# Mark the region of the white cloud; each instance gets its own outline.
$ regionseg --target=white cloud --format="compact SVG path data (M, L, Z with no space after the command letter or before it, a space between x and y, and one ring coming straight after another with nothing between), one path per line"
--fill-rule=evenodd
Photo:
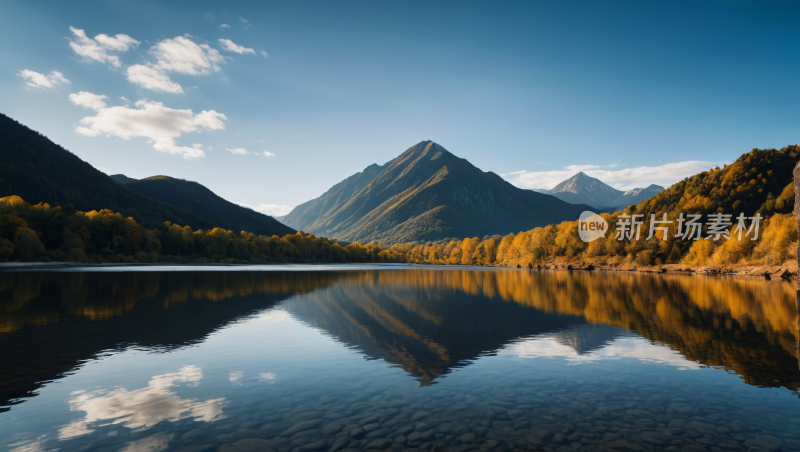
M131 102L127 99L128 98L123 97L120 97L120 99L127 103Z
M249 154L249 152L243 148L236 148L230 149L232 148L227 148L225 149L233 154L236 154L245 155Z
M98 95L88 92L82 91L77 93L73 93L69 95L69 99L73 104L98 111L106 107L106 103L102 101L109 98L104 95Z
M220 27L222 29L231 28L230 25L226 24L221 24Z
M239 204L241 205L262 213L273 216L281 216L285 215L289 213L293 210L293 207L287 205L275 204L260 204L259 206L255 207L244 204Z
M250 48L245 48L247 47L237 45L232 41L228 39L218 39L223 48L228 51L240 54L248 53L255 54L255 50Z
M213 13L207 12L205 13L204 14L204 18L209 19L214 19L215 17Z
M26 85L36 88L53 89L57 86L67 83L72 83L64 77L63 74L57 71L51 71L50 74L45 75L37 72L25 69L19 72L18 75L22 76L25 80Z
M239 16L240 21L241 21L246 24L249 22L248 19L245 19L241 16Z
M144 88L156 91L160 91L172 93L183 93L183 89L178 83L171 81L168 75L164 72L151 66L139 65L135 65L127 68L127 80Z
M264 57L268 57L268 53L266 51L262 50L260 52Z
M268 151L264 151L263 154L263 155L268 158L277 156L275 154Z
M163 71L174 72L191 75L209 74L220 70L219 64L225 60L217 50L212 48L207 44L198 44L182 36L171 39L166 39L156 44L150 51L156 58L155 66Z
M169 72L191 75L207 75L220 70L219 64L224 62L224 58L217 50L212 48L207 44L197 44L185 35L170 39L166 39L159 42L148 51L155 59L155 61L144 65L140 64L129 67L127 71L127 80L146 89L174 93L183 93L183 89L177 82L173 82L169 76Z
M618 164L602 165L571 165L559 170L531 172L525 171L516 171L502 175L510 182L517 187L529 189L543 188L550 189L581 171L590 176L598 179L611 186L621 190L626 190L638 187L642 188L654 184L667 187L685 178L726 162L694 161L684 161L655 166L643 166L632 168L614 169Z
M118 34L113 37L103 34L98 35L93 39L89 38L86 34L84 30L69 26L74 36L74 39L69 39L71 48L79 55L85 58L102 62L106 62L115 68L121 67L121 63L117 55L109 54L108 51L125 52L132 47L138 46L141 43L127 35L122 34Z
M225 115L212 110L195 114L190 110L171 109L158 102L142 100L135 103L135 108L120 106L97 109L97 115L83 118L75 131L83 135L93 137L101 135L111 136L126 140L136 137L148 138L157 151L174 154L180 154L187 158L205 157L200 144L196 144L191 147L178 146L174 141L183 134L200 131L201 129L216 130L224 129L223 120L228 119Z

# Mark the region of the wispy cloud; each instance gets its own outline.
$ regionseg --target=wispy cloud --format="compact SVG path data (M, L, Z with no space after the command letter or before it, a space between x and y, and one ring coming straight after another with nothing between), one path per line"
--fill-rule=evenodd
M242 203L237 203L240 205L265 214L273 216L282 216L288 214L294 208L291 206L279 204L271 204L265 203L258 206L253 206L248 204Z
M231 28L230 25L226 24L222 24L221 23L220 28L224 30L227 29Z
M93 39L88 37L84 30L69 26L70 30L73 34L73 38L68 38L70 47L79 55L89 60L93 60L106 63L115 68L121 67L119 56L108 52L116 52L123 53L134 47L138 46L140 42L124 34L118 34L112 37L104 34L99 34Z
M268 57L268 53L266 51L262 50L260 52L264 57Z
M25 79L25 84L32 87L43 89L55 89L55 87L67 83L72 83L65 78L61 72L56 71L52 71L48 74L43 74L26 69L19 72L18 74Z
M215 49L204 43L198 44L191 40L189 36L179 36L171 39L165 39L159 42L147 52L154 57L154 61L144 64L139 64L129 67L126 72L128 81L147 89L172 93L183 93L182 86L170 79L169 73L176 73L190 75L207 75L220 70L220 64L224 62L222 55Z
M222 45L223 49L227 50L227 51L239 54L244 54L246 53L255 54L255 50L253 49L238 45L229 39L220 38L222 39L218 39L219 43Z
M77 105L95 110L98 114L81 119L80 124L76 129L77 133L91 137L103 135L116 137L125 140L137 137L147 138L157 151L182 155L186 158L205 157L201 144L195 144L191 147L179 146L174 141L185 133L197 132L202 129L213 130L220 130L225 128L223 121L227 119L225 115L212 110L195 114L190 110L179 110L165 107L162 103L142 100L135 103L135 108L124 106L107 107L103 100L108 97L85 92L70 95L70 100Z
M227 148L225 149L233 154L246 155L250 153L245 149L240 147L241 148Z
M277 156L275 154L268 151L264 151L263 154L263 155L268 158Z
M684 161L655 166L642 166L631 168L615 169L618 164L600 165L573 165L567 166L560 170L542 171L516 171L501 175L514 185L521 188L532 189L549 189L580 172L584 173L618 189L623 190L640 187L645 187L655 184L667 187L685 178L728 162L694 161Z

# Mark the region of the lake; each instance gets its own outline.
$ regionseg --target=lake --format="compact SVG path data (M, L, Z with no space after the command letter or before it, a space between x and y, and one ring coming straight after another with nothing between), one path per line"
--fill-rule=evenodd
M798 299L792 283L687 275L365 265L359 266L187 267L122 267L0 272L0 449L15 451L233 452L394 451L656 451L800 451L800 369L798 365Z

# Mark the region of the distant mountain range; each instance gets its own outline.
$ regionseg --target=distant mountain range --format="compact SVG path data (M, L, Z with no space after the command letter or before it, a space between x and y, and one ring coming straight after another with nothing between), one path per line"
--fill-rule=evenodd
M635 188L624 192L614 188L593 177L586 175L582 171L572 177L560 183L550 190L537 189L536 192L550 194L566 202L576 204L586 204L599 210L616 211L641 202L664 190L664 188L653 184L645 188Z
M505 234L575 219L590 206L570 204L552 196L518 188L491 172L484 172L432 141L423 141L413 146L385 165L373 165L335 185L321 196L298 206L283 219L285 224L296 229L341 240L366 242L379 241L385 244L435 240L454 237L481 237L485 235Z
M80 211L107 209L132 217L140 222L170 222L195 229L226 228L238 233L243 230L266 235L285 235L295 231L268 216L226 201L198 183L159 176L138 181L123 175L110 177L42 135L0 113L0 197L16 195L33 204L43 202L56 206L71 204Z
M159 175L137 180L121 174L109 176L118 182L122 183L125 188L162 202L188 210L208 220L216 226L237 232L245 231L261 235L277 235L281 236L296 232L289 227L269 216L230 202L220 197L204 186L196 182L173 178L168 176Z

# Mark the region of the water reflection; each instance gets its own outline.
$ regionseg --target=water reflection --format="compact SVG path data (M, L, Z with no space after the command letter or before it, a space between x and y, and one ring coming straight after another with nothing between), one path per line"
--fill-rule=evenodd
M145 388L134 390L119 388L110 391L106 390L88 391L79 390L72 393L69 401L70 411L84 411L84 417L70 423L59 430L59 439L63 440L94 432L93 426L100 423L104 425L119 424L128 428L148 428L162 421L175 422L182 419L192 418L196 421L212 422L226 417L221 412L226 403L225 397L201 401L179 397L170 389L180 383L197 386L203 376L201 369L195 366L185 366L175 372L154 376Z
M603 359L624 356L665 361L680 367L717 366L738 374L750 385L797 388L800 384L797 355L798 327L796 293L788 284L748 280L674 275L460 270L384 270L378 271L267 273L252 272L0 273L0 313L0 405L12 404L34 394L44 384L77 369L85 360L129 347L168 351L203 341L209 334L239 319L278 305L297 318L354 348L369 359L381 359L400 367L424 386L489 354L510 353L522 356L568 356L570 360ZM131 393L155 398L157 385L146 388L74 395L74 406L90 408L85 420L117 419L132 408L122 400ZM643 342L633 342L629 331L676 351L660 357L641 356ZM233 386L242 383L242 374L232 369L228 379ZM108 413L92 406L105 400L116 408ZM258 378L267 383L275 381L275 375L266 371ZM199 408L177 400L164 406ZM123 422L147 422L133 414ZM166 407L162 419L173 419L175 414Z

